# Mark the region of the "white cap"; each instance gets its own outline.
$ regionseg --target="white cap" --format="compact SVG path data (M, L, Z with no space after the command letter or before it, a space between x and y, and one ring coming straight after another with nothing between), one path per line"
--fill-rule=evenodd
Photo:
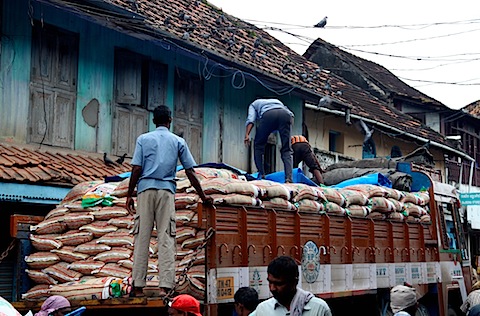
M391 289L390 294L390 305L393 312L396 313L416 304L417 300L416 291L414 288L401 285L397 285Z

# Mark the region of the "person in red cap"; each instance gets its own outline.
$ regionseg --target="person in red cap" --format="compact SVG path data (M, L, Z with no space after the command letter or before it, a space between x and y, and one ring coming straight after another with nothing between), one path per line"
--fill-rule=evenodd
M202 316L200 312L200 305L199 301L192 296L187 294L182 294L177 296L169 303L168 314L170 316Z

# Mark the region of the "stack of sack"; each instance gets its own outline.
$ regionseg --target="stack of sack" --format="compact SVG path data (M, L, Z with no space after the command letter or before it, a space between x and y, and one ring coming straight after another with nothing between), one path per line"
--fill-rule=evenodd
M35 252L24 258L28 267L26 271L34 285L28 292L22 295L22 299L33 300L45 298L51 295L61 295L72 300L99 299L128 296L131 290L131 273L133 265L133 257L134 237L132 233L134 219L125 208L129 179L117 183L105 183L101 181L93 181L81 183L74 187L59 205L45 216L44 220L37 225L31 227L30 239ZM194 250L204 241L205 231L195 228L198 221L196 211L198 196L193 195L188 198L179 194L175 199L177 226L177 279L194 257ZM203 249L195 257L193 267L189 269L177 290L182 293L188 293L199 299L204 299L205 253ZM156 232L154 228L150 244L150 258L148 267L147 288L158 289L158 265Z
M30 237L33 247L38 251L24 258L29 268L25 271L36 285L23 295L24 299L36 300L52 295L62 295L70 299L103 299L128 295L131 290L131 273L133 265L133 254L134 238L132 231L134 220L125 208L129 178L117 183L107 183L96 181L80 183L72 189L58 206L47 214L42 222L31 228L32 233ZM213 168L195 168L196 173L204 192L212 197L216 205L259 207L305 213L363 217L378 219L411 220L430 223L428 212L428 192L409 193L374 185L353 185L341 189L330 187L315 187L297 183L281 183L265 180L247 181L233 171ZM204 299L205 287L205 249L196 251L205 239L205 230L199 229L197 209L200 199L187 178L184 171L178 171L177 192L175 196L177 256L176 268L178 292L191 294L198 299ZM158 288L158 265L156 232L154 228L151 239L147 281L147 290Z
M347 211L347 215L355 217L364 217L382 220L387 219L403 221L404 220L429 223L431 219L428 208L429 198L428 192L406 192L381 186L369 184L357 184L338 189L338 190L345 199L344 206Z

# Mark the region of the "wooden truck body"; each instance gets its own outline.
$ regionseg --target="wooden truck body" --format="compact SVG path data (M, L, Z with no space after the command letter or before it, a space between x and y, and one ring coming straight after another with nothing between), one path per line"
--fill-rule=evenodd
M461 263L469 258L464 246L462 225L458 211L459 201L452 186L433 181L427 173L410 170L414 190L427 189L430 195L429 207L431 219L429 223L361 218L246 207L223 206L198 208L198 226L212 233L206 243L205 260L205 298L203 302L204 314L210 316L231 314L234 293L239 287L250 286L257 290L261 299L267 299L270 295L267 278L267 266L272 259L280 255L290 255L298 261L300 274L299 286L326 300L336 315L342 315L353 308L367 306L372 309L366 315L386 315L389 298L389 289L397 284L409 283L416 288L421 297L420 315L453 315L466 296L471 286L470 267ZM88 312L113 308L118 312L124 308L142 308L147 310L163 306L163 301L157 298L120 298L116 299L80 301L72 304L86 306ZM22 240L17 273L18 282L25 277L25 263L21 260L29 251L28 238L22 235L22 218L17 218L12 225L13 235ZM21 301L13 303L19 310L38 309L42 302Z

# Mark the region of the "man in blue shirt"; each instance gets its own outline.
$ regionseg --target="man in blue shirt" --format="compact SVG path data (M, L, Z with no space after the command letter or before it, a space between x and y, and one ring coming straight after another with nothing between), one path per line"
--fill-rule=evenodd
M281 150L281 158L284 164L285 176L285 182L292 182L293 157L292 156L293 153L290 142L291 130L294 114L280 101L276 99L258 99L249 105L246 123L246 131L244 141L246 145L250 146L250 133L256 121L258 122L254 143L254 158L255 164L259 173L259 178L264 178L265 174L264 165L265 146L267 142L269 135L275 131L279 131L282 145Z
M174 134L169 131L172 119L170 109L163 105L156 108L153 113L153 121L157 128L153 131L140 135L137 139L135 150L131 163L133 167L128 188L126 207L131 214L135 214L134 232L135 236L134 255L134 261L132 274L134 287L133 296L144 296L143 289L146 285L146 279L150 240L154 222L157 230L160 296L165 296L175 285L175 276L176 226L174 196L176 189L176 183L174 179L176 174L177 160L181 162L191 183L204 203L211 203L212 199L204 194L193 168L196 164L184 139ZM136 211L132 197L135 188L137 184L137 203L138 211Z

